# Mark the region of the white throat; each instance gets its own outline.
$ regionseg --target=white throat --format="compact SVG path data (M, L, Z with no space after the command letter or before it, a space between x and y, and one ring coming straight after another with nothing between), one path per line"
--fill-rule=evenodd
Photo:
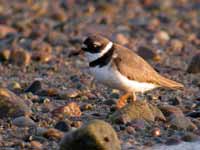
M89 62L93 61L101 57L111 49L113 45L113 42L110 41L102 51L98 53L94 53L86 52L85 54L88 59Z

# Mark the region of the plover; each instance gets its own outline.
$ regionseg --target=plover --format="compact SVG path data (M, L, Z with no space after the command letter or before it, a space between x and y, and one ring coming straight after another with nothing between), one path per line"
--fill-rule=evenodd
M117 107L121 107L125 105L128 97L132 95L132 100L135 101L136 97L135 93L139 92L143 93L150 90L161 87L177 90L178 89L182 89L184 86L180 83L168 79L161 75L157 72L141 57L135 53L131 50L127 48L115 43L104 37L99 35L91 35L84 40L83 44L82 49L85 53L86 57L88 58L90 71L96 80L112 88L121 90L126 93L121 97L117 103Z

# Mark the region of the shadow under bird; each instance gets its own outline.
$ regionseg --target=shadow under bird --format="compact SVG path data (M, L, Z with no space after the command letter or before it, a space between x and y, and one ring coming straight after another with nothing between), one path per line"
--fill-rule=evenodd
M87 58L89 62L89 66L91 74L95 77L96 80L112 88L121 90L126 93L121 97L117 103L117 107L119 108L125 105L128 97L132 95L132 100L135 101L136 97L135 93L139 92L143 93L150 90L161 87L177 90L178 89L182 89L184 86L180 83L168 79L161 75L157 72L141 57L129 49L113 42L106 38L102 36L98 35L91 35L86 38L83 43L82 50L84 51Z

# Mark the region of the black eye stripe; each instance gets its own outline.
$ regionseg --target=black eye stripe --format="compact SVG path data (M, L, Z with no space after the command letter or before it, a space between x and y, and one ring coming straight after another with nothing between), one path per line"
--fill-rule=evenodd
M82 50L92 53L97 53L101 52L101 49L102 51L104 47L102 46L95 47L92 45L87 45L87 47L83 47Z

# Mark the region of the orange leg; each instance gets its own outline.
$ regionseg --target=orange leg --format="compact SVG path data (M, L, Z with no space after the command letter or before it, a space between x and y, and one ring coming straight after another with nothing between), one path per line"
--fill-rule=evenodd
M119 109L123 107L127 104L127 101L130 96L132 96L131 102L135 102L136 101L136 97L135 92L129 92L125 94L120 97L116 105L117 108Z
M131 93L129 92L125 94L120 97L116 105L116 106L118 109L124 107L126 105L127 101L127 100L131 95Z

